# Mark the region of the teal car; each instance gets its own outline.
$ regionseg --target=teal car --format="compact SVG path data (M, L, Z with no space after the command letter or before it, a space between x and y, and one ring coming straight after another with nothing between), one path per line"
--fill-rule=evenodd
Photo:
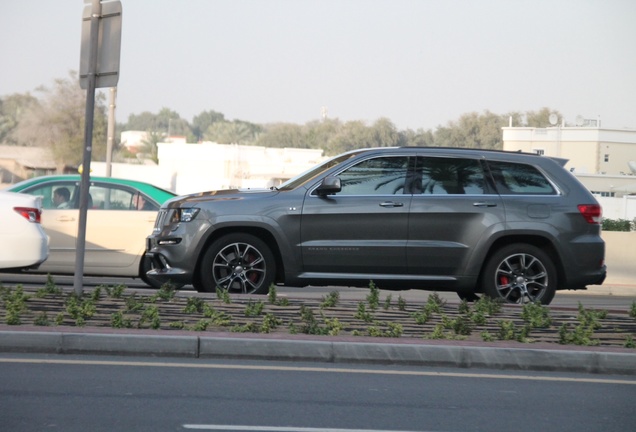
M156 287L157 283L147 278L146 273L150 268L149 260L144 259L145 239L152 231L158 210L164 202L176 196L174 193L145 182L107 177L90 177L84 264L84 274L92 276L139 277L147 284ZM13 192L19 192L42 197L42 209L41 224L49 238L49 257L39 268L30 272L57 274L74 274L75 267L76 242L79 220L80 175L54 175L33 178L14 184L5 190Z

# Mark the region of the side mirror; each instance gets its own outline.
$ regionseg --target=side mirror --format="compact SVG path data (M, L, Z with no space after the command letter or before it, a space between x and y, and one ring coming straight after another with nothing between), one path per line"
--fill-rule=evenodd
M327 176L323 180L316 190L316 193L320 196L325 196L337 193L341 191L341 181L339 177L331 176Z

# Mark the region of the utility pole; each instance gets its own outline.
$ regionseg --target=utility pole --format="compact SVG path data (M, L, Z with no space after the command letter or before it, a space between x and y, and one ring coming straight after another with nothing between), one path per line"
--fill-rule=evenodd
M116 87L119 76L119 61L121 41L121 24L122 10L120 1L110 1L90 0L91 4L84 7L82 18L82 41L80 57L80 87L87 90L86 100L83 159L80 185L79 218L78 230L76 242L76 256L74 278L74 291L77 296L81 296L83 291L83 276L87 219L87 214L90 180L90 166L92 151L92 141L94 117L95 91L96 87Z

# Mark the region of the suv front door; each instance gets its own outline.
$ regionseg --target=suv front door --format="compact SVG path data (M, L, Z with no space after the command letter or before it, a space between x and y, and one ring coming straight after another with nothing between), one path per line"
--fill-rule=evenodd
M407 271L405 251L408 219L411 195L404 192L409 158L405 156L381 156L360 161L336 174L341 179L342 191L333 195L320 197L310 191L304 202L301 226L301 248L305 277L311 277L311 273L329 274L335 278L342 274L346 278L354 278L358 274L370 279L373 274L403 274Z

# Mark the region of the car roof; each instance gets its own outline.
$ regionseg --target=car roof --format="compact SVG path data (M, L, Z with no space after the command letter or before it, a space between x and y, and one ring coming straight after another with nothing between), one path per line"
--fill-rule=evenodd
M161 202L176 196L175 193L146 182L134 180L110 177L90 176L90 181L114 184L123 185L135 188ZM53 181L80 181L82 176L70 174L68 175L52 175L36 177L22 181L11 186L5 190L18 192L32 186Z

